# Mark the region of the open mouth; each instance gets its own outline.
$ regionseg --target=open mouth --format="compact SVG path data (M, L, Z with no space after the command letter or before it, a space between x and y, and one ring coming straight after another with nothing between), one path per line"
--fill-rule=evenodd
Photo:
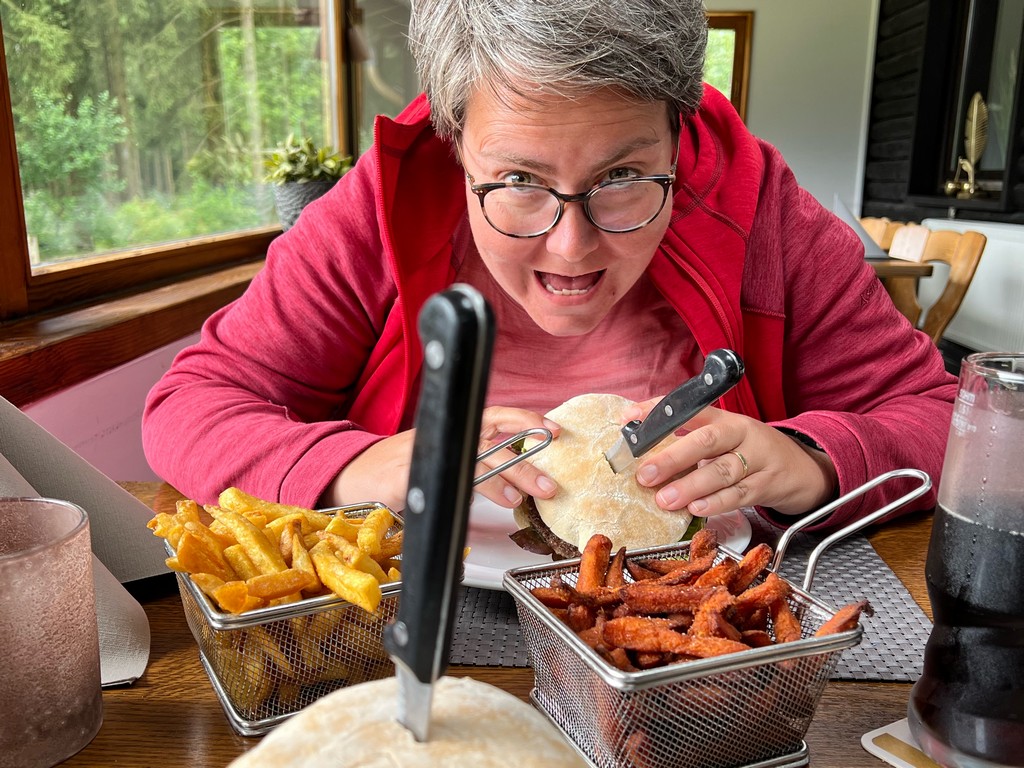
M578 296L587 294L597 285L604 273L604 270L576 276L569 276L543 272L536 273L541 284L549 293L559 296Z

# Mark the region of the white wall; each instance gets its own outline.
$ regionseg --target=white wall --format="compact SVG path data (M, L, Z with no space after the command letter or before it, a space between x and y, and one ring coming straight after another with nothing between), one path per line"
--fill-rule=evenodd
M831 210L835 192L859 216L860 210L871 80L879 0L705 0L707 11L754 11L747 123L752 132L779 148L801 184L820 202Z
M175 354L185 346L198 341L200 336L196 333L22 408L27 415L113 480L158 480L143 456L141 436L141 416L146 395L152 386L168 368Z

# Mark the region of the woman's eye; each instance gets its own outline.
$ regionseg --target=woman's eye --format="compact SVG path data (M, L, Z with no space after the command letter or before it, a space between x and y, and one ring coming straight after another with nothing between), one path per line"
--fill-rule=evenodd
M635 169L627 168L617 168L608 172L607 179L609 181L619 181L625 179L634 178L641 175Z
M513 171L504 175L501 179L502 181L510 183L523 184L534 183L534 177L530 173L522 171Z

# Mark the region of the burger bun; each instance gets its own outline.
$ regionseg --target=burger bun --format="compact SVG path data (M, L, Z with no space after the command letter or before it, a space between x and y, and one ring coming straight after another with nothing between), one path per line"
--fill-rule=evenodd
M573 398L550 411L547 416L562 427L558 438L531 459L535 467L553 479L558 486L557 494L548 499L534 497L533 501L542 520L554 535L581 551L593 534L600 533L611 539L614 547L641 548L680 541L688 528L693 517L684 510L668 512L659 508L655 500L656 489L638 485L632 467L616 475L604 454L621 436L621 414L634 402L615 394L585 394ZM662 450L677 438L671 434L651 449L652 453Z

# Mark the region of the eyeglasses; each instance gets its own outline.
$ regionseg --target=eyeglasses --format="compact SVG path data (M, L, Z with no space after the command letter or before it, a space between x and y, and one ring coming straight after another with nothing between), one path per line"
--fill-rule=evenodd
M476 184L471 174L465 173L472 191L478 198L485 218L494 229L507 236L518 238L531 238L541 236L552 230L562 218L567 203L582 203L585 216L596 228L609 233L627 233L643 228L654 220L662 211L675 178L676 161L675 157L668 173L601 182L588 191L577 194L564 194L552 188L529 183L503 182Z

